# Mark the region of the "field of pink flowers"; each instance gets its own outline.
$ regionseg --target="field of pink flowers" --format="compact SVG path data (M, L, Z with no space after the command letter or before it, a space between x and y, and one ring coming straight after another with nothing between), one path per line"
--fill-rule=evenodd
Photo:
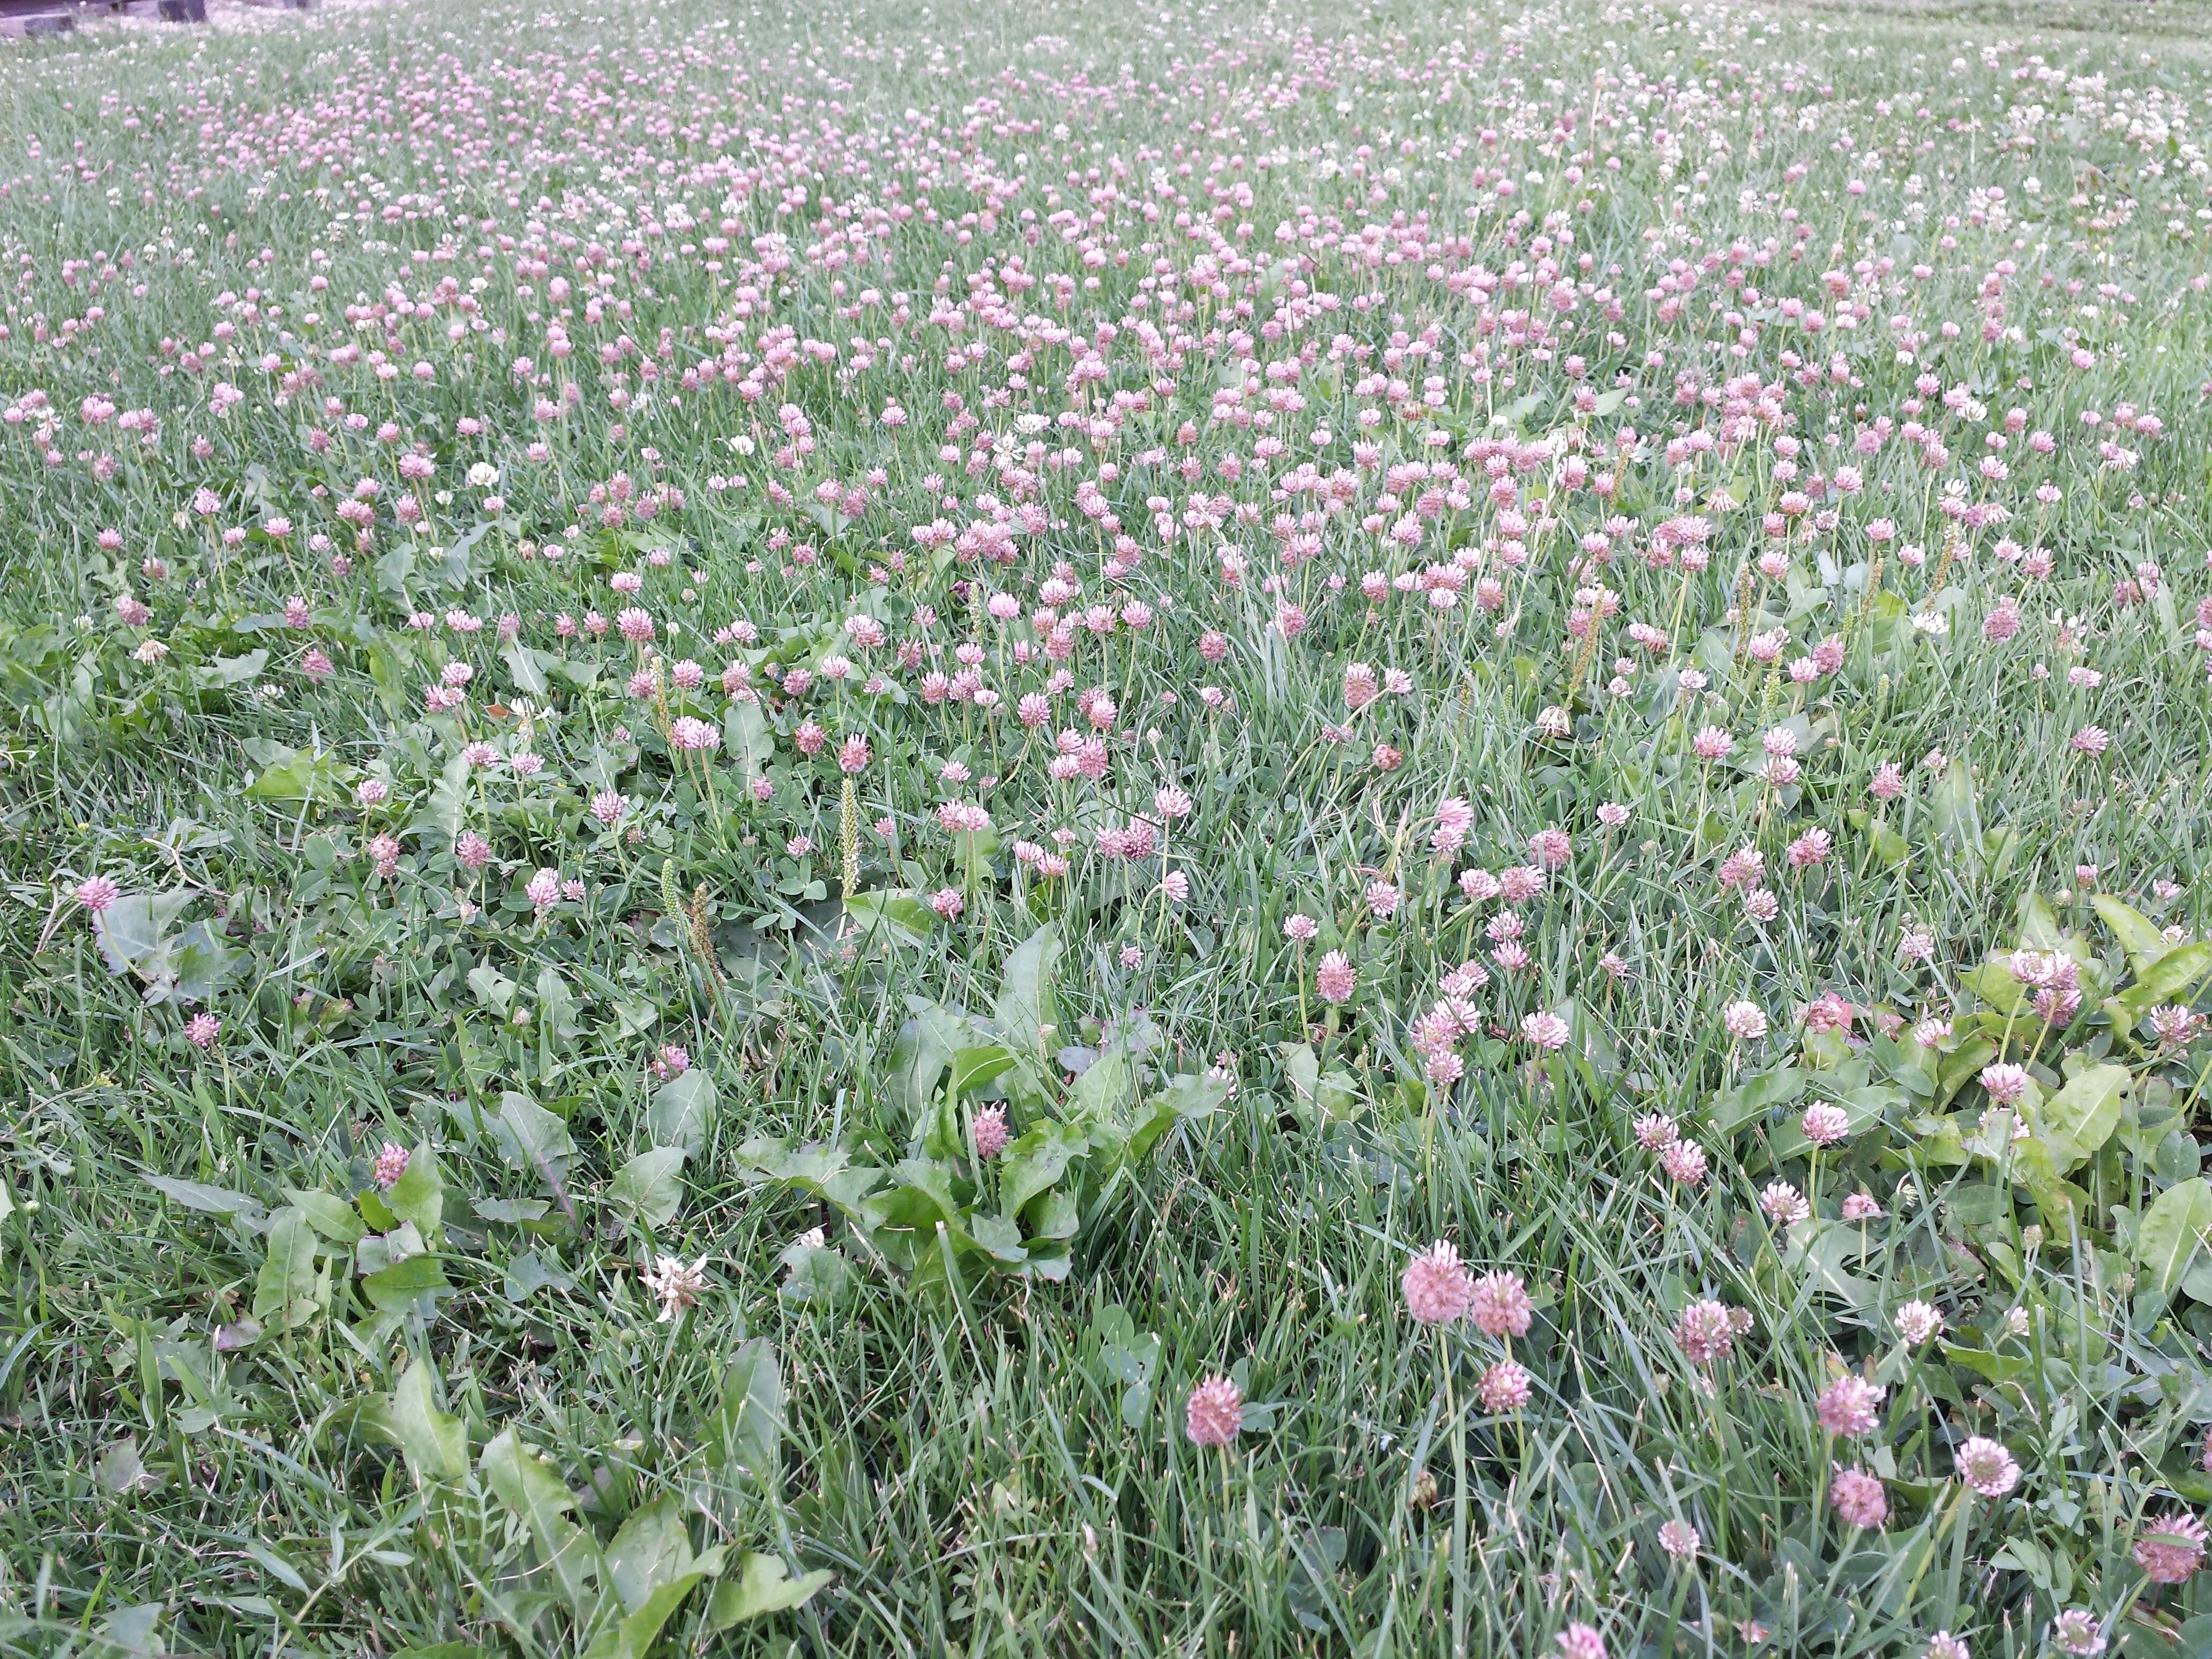
M2002 16L1582 0L1434 6L856 0L799 8L338 0L0 47L0 1647L39 1656L646 1659L649 1654L2072 1656L2212 1653L2212 1184L2201 1174L2212 1074L2212 64L2173 6Z

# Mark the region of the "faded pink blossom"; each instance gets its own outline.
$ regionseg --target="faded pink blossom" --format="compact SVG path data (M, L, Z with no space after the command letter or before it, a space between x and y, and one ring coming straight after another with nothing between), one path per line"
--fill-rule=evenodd
M2076 1659L2093 1659L2105 1650L2108 1644L2095 1614L2085 1609L2069 1609L2057 1613L2051 1624L2051 1640L2058 1649Z
M1340 1005L1351 998L1357 986L1357 973L1342 951L1331 951L1321 958L1316 968L1316 988L1323 1001Z
M1737 1330L1729 1310L1718 1301L1708 1298L1691 1303L1678 1319L1674 1335L1686 1358L1697 1364L1707 1364L1730 1353Z
M1571 1028L1568 1021L1558 1015L1546 1011L1539 1011L1523 1017L1520 1028L1522 1037L1538 1048L1547 1051L1557 1051L1567 1046L1571 1036Z
M2002 1443L1983 1437L1972 1437L1963 1443L1955 1455L1960 1478L1978 1494L1990 1498L2002 1498L2014 1488L2021 1475L2018 1464Z
M2169 1585L2184 1583L2203 1565L2207 1547L2207 1528L2202 1520L2185 1511L2173 1511L2148 1524L2133 1546L2134 1560L2153 1583Z
M372 1179L379 1190L389 1192L406 1172L410 1160L409 1150L393 1142L386 1141L373 1164Z
M1485 1370L1478 1385L1478 1395L1486 1410L1497 1413L1518 1410L1526 1404L1532 1392L1532 1376L1524 1368L1510 1360L1496 1362Z
M1850 1115L1842 1107L1828 1103L1815 1103L1802 1114L1800 1121L1801 1131L1816 1146L1830 1146L1843 1141L1850 1133Z
M1741 999L1729 1002L1723 1010L1723 1023L1730 1037L1740 1042L1755 1041L1765 1035L1769 1025L1766 1016L1756 1005Z
M1831 1480L1830 1498L1838 1516L1846 1526L1863 1529L1881 1529L1887 1521L1888 1508L1885 1489L1880 1479L1858 1470L1838 1468Z
M1468 1306L1473 1322L1487 1336L1525 1336L1533 1318L1533 1304L1519 1275L1498 1270L1483 1276L1472 1285Z
M1855 1437L1874 1429L1885 1390L1859 1376L1848 1374L1833 1381L1816 1400L1816 1412L1824 1430L1837 1436Z
M1409 1312L1416 1321L1433 1327L1452 1323L1467 1314L1474 1297L1474 1285L1449 1242L1439 1241L1426 1252L1415 1256L1401 1275L1401 1289Z
M1226 1376L1215 1376L1200 1383L1191 1393L1186 1407L1186 1432L1189 1441L1201 1447L1225 1447L1236 1441L1243 1425L1243 1398L1238 1387Z

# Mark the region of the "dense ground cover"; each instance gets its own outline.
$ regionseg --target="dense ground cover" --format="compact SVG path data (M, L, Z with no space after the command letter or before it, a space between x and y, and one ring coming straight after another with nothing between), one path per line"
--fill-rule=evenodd
M0 1631L29 1652L1414 1653L2203 1653L2212 1283L2204 1121L2212 199L2206 64L2188 7L1942 10L1017 4L333 8L10 46L0 62Z

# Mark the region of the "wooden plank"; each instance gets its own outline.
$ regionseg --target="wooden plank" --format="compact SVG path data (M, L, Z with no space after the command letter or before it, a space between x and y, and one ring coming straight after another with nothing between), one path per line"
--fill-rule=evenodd
M55 10L52 0L33 0L33 3L9 3L8 0L0 0L0 39L17 39L53 35L70 31L76 21L74 11Z
M169 21L205 22L207 0L0 0L0 33L14 36L65 32L77 21L111 16L153 15Z

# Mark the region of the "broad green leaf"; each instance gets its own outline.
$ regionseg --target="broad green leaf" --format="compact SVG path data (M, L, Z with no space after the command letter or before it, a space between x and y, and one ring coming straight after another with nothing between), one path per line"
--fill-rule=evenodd
M950 1089L954 1098L962 1098L981 1091L1018 1063L1015 1054L1004 1046L994 1044L962 1048L952 1056Z
M321 1237L348 1247L358 1242L368 1230L353 1205L328 1193L289 1188L283 1189L288 1200L304 1212L310 1225Z
M1018 1054L1042 1054L1047 1052L1041 1029L1056 1020L1052 988L1062 945L1057 929L1048 922L1036 930L1009 955L1002 970L1001 985L994 1006L994 1022L1004 1041Z
M998 1172L1000 1213L1009 1218L1017 1217L1030 1199L1054 1185L1084 1149L1086 1138L1082 1131L1065 1124L1046 1121L1024 1133L1002 1154Z
M317 1293L323 1282L316 1269L314 1235L306 1212L295 1205L276 1212L267 1230L268 1253L258 1275L252 1309L252 1317L277 1328L294 1329L310 1322L320 1310L322 1297Z
M2074 1188L2063 1180L2051 1146L2044 1139L2033 1135L2012 1143L2012 1176L2015 1184L2025 1185L2044 1218L2046 1227L2066 1231L2065 1216L2074 1207ZM2008 1248L2002 1237L1984 1236L1983 1243L2002 1267ZM2004 1268L2008 1277L2017 1277L2009 1267Z
M548 1200L540 1199L514 1200L480 1198L472 1201L472 1207L477 1215L485 1220L509 1224L520 1224L541 1220L551 1207Z
M1931 806L1938 837L1956 843L1961 849L1979 849L1982 832L1978 800L1970 769L1963 759L1953 758L1931 793Z
M1038 1196L1027 1207L1031 1231L1028 1246L1034 1264L1044 1240L1063 1241L1073 1237L1079 1224L1080 1212L1075 1195L1065 1191L1053 1190Z
M549 683L539 659L540 655L516 640L509 641L501 653L510 672L515 690L524 696L536 698L544 696L549 690Z
M204 1183L165 1176L147 1176L145 1181L165 1196L187 1208L215 1214L240 1216L249 1222L258 1221L265 1209L260 1201L250 1195Z
M1987 1036L1976 1035L1961 1042L1959 1048L1942 1059L1937 1070L1934 1103L1939 1108L1948 1103L1959 1091L1978 1077L1983 1067L1996 1057L1999 1048L1996 1041Z
M358 775L357 770L324 753L299 754L262 769L244 793L249 799L292 803L329 802L343 799L346 786Z
M566 1124L526 1094L510 1090L502 1095L501 1112L492 1125L494 1139L503 1158L515 1168L556 1180L564 1174L575 1147Z
M1978 1229L2001 1225L2008 1220L2012 1213L2013 1199L2008 1188L1984 1182L1966 1182L1948 1190L1943 1200L1953 1214L1966 1225Z
M2114 934L2129 958L2131 972L2140 980L2150 965L2166 954L2172 947L2157 926L2136 910L2112 896L2100 893L2091 896L2091 906Z
M2047 1594L2058 1593L2050 1553L2029 1536L2014 1535L1990 1559L1990 1565L2022 1572L2033 1584Z
M626 1037L640 1034L653 1026L660 1018L660 1010L656 1003L643 997L616 996L611 1000L617 1017L617 1036Z
M995 878L991 860L1000 842L995 829L986 829L979 831L955 832L951 837L963 884L971 890L988 886Z
M1583 1061L1589 1074L1605 1078L1615 1077L1621 1069L1618 1054L1602 1024L1592 1011L1571 1000L1561 1002L1556 1012L1569 1021L1574 1045L1571 1052ZM1323 1106L1330 1104L1324 1094Z
M2212 1304L2212 1254L2200 1253L2192 1264L2184 1273L2178 1287L2179 1293L2198 1302Z
M96 1637L84 1650L85 1659L166 1659L167 1647L155 1635L166 1603L155 1601L121 1607L103 1620Z
M1987 830L1981 837L1978 859L1976 863L1981 880L1992 884L2002 882L2011 869L2021 846L2019 831L2011 825L2001 825Z
M2106 1142L2118 1125L2131 1079L2126 1066L2103 1063L2083 1071L2040 1104L2029 1121L2039 1123L2058 1173L2063 1173L2086 1160Z
M2195 943L2166 949L2156 960L2140 971L2136 981L2117 999L2127 1006L2139 1022L2153 1008L2163 1003L2186 1003L2212 969L2212 943Z
M624 1607L633 1613L643 1606L652 1593L690 1572L693 1560L685 1519L674 1494L666 1494L631 1513L605 1549L608 1574Z
M467 983L481 1005L503 1015L508 1011L517 990L516 982L487 964L472 968L467 975Z
M854 1164L842 1148L813 1145L793 1151L774 1138L755 1137L738 1146L735 1158L740 1167L750 1171L750 1180L786 1182L820 1197L860 1220L868 1199L884 1180L882 1171L863 1164Z
M1992 1382L2001 1384L2010 1382L2033 1368L2033 1362L2029 1358L1943 1342L1940 1345L1944 1357L1950 1363L1965 1365Z
M135 1434L110 1443L100 1453L94 1463L94 1476L101 1486L112 1492L121 1493L135 1490L150 1490L159 1486L161 1478L144 1466Z
M2065 936L2055 913L2040 893L2031 890L2022 896L2019 908L2021 945L2023 948L2042 951L2052 951L2063 948Z
M387 552L379 557L373 567L380 589L396 600L404 603L408 599L407 583L416 569L416 556L410 548L400 547Z
M479 1465L492 1492L527 1528L537 1547L543 1571L550 1577L572 1614L580 1623L589 1618L598 1601L592 1587L603 1570L599 1553L590 1535L567 1517L575 1506L574 1497L551 1463L519 1441L510 1427L485 1446Z
M193 896L187 890L158 893L124 895L94 916L94 933L111 973L118 975L149 969L161 952L169 928Z
M1105 1048L1076 1079L1069 1091L1068 1109L1071 1116L1115 1119L1126 1109L1134 1091L1134 1080L1130 1063L1118 1045Z
M469 1467L466 1425L459 1417L438 1407L434 1396L434 1369L426 1361L416 1360L398 1381L382 1412L382 1426L398 1449L418 1485L432 1482L459 1483L466 1477Z
M264 647L237 656L216 656L210 663L196 666L191 672L196 684L204 690L217 690L250 682L260 675L267 665L270 653Z
M557 1037L564 1039L575 1037L582 1029L574 996L558 970L550 967L540 969L534 984L543 1028L550 1030Z
M853 1279L851 1265L841 1250L824 1245L817 1246L801 1241L793 1241L778 1259L787 1275L779 1289L779 1297L792 1303L819 1308L833 1308L842 1302Z
M149 981L145 999L150 1003L188 1003L206 1001L238 978L243 953L230 949L210 922L198 921L187 925L150 963L144 975Z
M1180 1122L1209 1116L1229 1100L1228 1084L1206 1072L1179 1074L1164 1089L1147 1100L1146 1112L1127 1141L1123 1156L1133 1161L1145 1157L1158 1139ZM1358 1107L1354 1080L1346 1073L1334 1068L1317 1080L1317 1103L1324 1116L1339 1121L1353 1115Z
M978 1212L967 1218L966 1233L971 1242L997 1261L1013 1266L1025 1261L1027 1254L1018 1225L1010 1218Z
M2185 1274L2207 1230L2212 1228L2212 1188L2202 1177L2179 1182L2160 1195L2143 1216L2136 1231L2135 1255L2148 1277L2150 1286L2161 1293L2170 1293Z
M520 1304L541 1289L573 1290L575 1280L561 1267L557 1255L532 1248L522 1251L508 1261L502 1276L502 1293L511 1303Z
M442 1218L444 1192L441 1170L431 1144L426 1139L415 1148L399 1180L381 1198L396 1219L414 1224L428 1243L435 1247Z
M721 1462L744 1470L763 1483L772 1480L779 1467L784 1407L784 1395L776 1350L765 1338L755 1338L739 1346L725 1371L718 1425Z
M2160 1136L2151 1161L2152 1170L2161 1184L2169 1185L2197 1175L2203 1166L2203 1150L2192 1136L2178 1128Z
M617 1213L653 1230L664 1226L677 1215L682 1199L681 1170L686 1154L679 1146L654 1147L630 1159L616 1175L608 1188L607 1200Z
M118 1608L100 1622L100 1634L84 1650L84 1659L166 1659L169 1646L154 1634L161 1624L162 1601L139 1601L127 1608Z
M969 1018L927 1000L915 1000L909 1006L922 1030L949 1060L963 1048L988 1040L988 1033Z
M915 945L924 943L939 919L932 908L918 893L909 890L884 890L855 893L845 903L845 915L855 922L861 935L879 934Z
M889 1057L886 1082L890 1103L906 1124L916 1122L931 1099L953 1051L939 1041L927 1024L917 1018L906 1022L895 1041Z
M586 1650L585 1659L645 1659L663 1626L696 1585L720 1572L724 1553L719 1547L697 1558L698 1568L653 1589L639 1606L599 1638Z
M1358 1080L1349 1072L1333 1067L1320 1079L1317 1099L1324 1115L1334 1121L1342 1121L1356 1115L1361 1105Z
M1710 1108L1710 1121L1715 1133L1724 1135L1768 1114L1776 1106L1790 1103L1802 1097L1809 1084L1805 1073L1799 1067L1786 1066L1747 1076L1733 1089L1716 1097Z
M410 825L410 833L424 836L436 847L450 847L459 834L471 799L471 769L465 756L458 749L448 757L438 782L433 786L423 811Z
M441 1259L434 1254L423 1253L408 1257L363 1277L360 1288L374 1307L387 1313L401 1313L418 1305L422 1298L451 1291Z
M743 1558L738 1577L724 1580L712 1600L708 1620L708 1629L717 1632L769 1613L799 1607L830 1581L832 1576L827 1570L817 1570L792 1580L781 1559L750 1553Z
M1148 1382L1139 1381L1131 1383L1124 1389L1121 1398L1119 1414L1125 1425L1133 1431L1141 1431L1145 1427L1152 1401L1152 1389Z
M892 1166L890 1188L880 1198L884 1226L915 1230L933 1230L940 1222L957 1231L963 1228L964 1208L951 1190L950 1173L943 1164L927 1158L907 1158Z
M400 1223L384 1233L369 1235L358 1243L355 1252L356 1270L366 1276L398 1263L428 1253L428 1245L412 1223ZM363 1206L374 1204L381 1208L374 1192L362 1194Z
M1879 1294L1875 1284L1846 1270L1844 1264L1849 1254L1857 1244L1857 1231L1825 1219L1815 1218L1793 1224L1789 1230L1784 1259L1790 1267L1807 1271L1816 1287L1860 1310L1873 1306Z
M1171 1079L1156 1097L1169 1103L1184 1119L1209 1116L1227 1103L1231 1097L1230 1083L1209 1071L1179 1073ZM1331 1104L1331 1090L1346 1088L1351 1081L1348 1074L1334 1069L1322 1079L1321 1099L1325 1106Z
M1986 1005L2008 1016L2015 1013L2025 998L2021 983L2002 959L1993 958L1960 975L1960 982Z
M1109 1381L1123 1383L1147 1382L1154 1375L1162 1346L1158 1334L1148 1332L1139 1337L1132 1330L1122 1340L1105 1341L1101 1349L1101 1365Z
M762 775L773 756L774 738L763 710L756 702L733 699L726 706L722 720L724 747L748 785Z
M694 1154L702 1150L718 1103L717 1089L711 1075L696 1066L657 1088L647 1106L647 1130L655 1145L679 1148Z
M599 660L580 659L541 651L535 653L537 659L552 675L565 681L578 690L589 690L599 683L603 665Z

